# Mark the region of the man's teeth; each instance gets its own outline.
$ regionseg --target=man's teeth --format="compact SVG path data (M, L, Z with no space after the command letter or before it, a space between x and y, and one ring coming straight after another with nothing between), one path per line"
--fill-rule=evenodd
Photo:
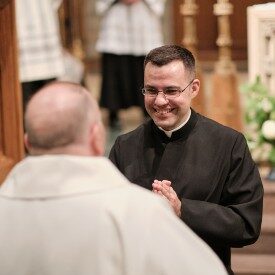
M172 111L170 110L156 110L157 113L163 115L168 113Z

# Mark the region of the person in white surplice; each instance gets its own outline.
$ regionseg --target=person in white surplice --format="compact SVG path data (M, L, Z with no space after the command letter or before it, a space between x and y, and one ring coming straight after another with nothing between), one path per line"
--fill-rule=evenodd
M161 275L178 275L182 274L195 275L225 275L226 272L221 262L210 248L181 221L174 214L170 206L164 199L149 191L130 183L107 158L103 157L105 133L96 101L87 90L76 84L61 82L54 82L45 86L32 97L27 106L25 117L26 132L25 141L31 155L17 164L8 176L0 189L0 273L7 275L23 274L66 275L84 274L107 275Z
M96 9L101 18L100 28L96 45L97 51L101 53L102 77L102 81L100 101L100 106L109 110L109 123L111 127L115 127L119 126L118 111L133 106L139 106L143 111L145 116L147 115L144 106L142 97L139 92L143 85L143 63L146 53L152 48L163 45L162 17L164 13L166 0L117 0L96 0Z
M41 87L51 81L63 76L65 71L63 51L59 25L58 10L63 0L15 0L16 14L16 21L18 48L19 68L19 77L22 85L23 99L23 105L24 111L27 102L32 95Z

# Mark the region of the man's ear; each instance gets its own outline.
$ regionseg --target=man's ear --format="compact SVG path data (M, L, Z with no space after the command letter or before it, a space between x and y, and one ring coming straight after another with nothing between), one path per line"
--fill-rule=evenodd
M89 135L89 140L90 150L93 156L103 156L105 152L105 130L103 124L100 122L93 124L91 127Z
M32 147L29 141L28 135L26 132L24 135L24 144L28 152L30 152L30 151Z
M196 97L199 91L200 87L200 81L198 79L194 79L192 84L191 85L191 95L192 99Z

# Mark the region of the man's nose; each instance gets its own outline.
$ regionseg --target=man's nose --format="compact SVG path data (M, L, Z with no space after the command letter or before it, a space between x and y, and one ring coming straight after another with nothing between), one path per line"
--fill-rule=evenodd
M159 91L155 99L155 104L159 105L163 105L167 104L168 101L164 93L162 92L164 91Z

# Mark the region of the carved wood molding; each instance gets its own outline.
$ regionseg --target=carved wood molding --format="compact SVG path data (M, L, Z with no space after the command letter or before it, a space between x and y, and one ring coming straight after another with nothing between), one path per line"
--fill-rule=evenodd
M4 7L6 5L7 5L10 0L0 0L0 9Z
M82 60L85 58L85 54L82 41L83 39L83 10L84 0L63 0L62 4L59 10L60 24L61 34L64 46L71 51L73 55Z

